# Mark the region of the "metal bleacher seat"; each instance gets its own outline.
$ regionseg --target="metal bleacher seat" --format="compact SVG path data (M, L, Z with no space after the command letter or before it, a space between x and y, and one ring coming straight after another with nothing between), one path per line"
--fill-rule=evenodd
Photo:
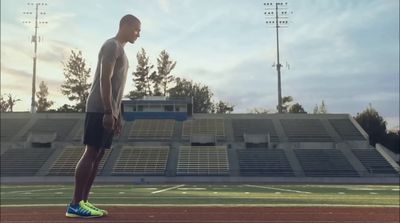
M333 126L336 131L340 136L343 140L365 140L364 136L360 133L360 132L349 119L329 119L330 124Z
M271 150L263 149L240 149L242 150L237 150L239 162L240 174L243 176L269 176L273 177L288 176L294 176L293 171L286 156L284 151L276 149Z
M68 146L64 148L62 152L50 168L48 175L53 176L70 176L74 175L76 166L82 155L84 151L84 147L82 146ZM102 169L104 166L106 160L107 160L110 153L110 150L105 150L105 153L99 165L99 169L98 174L100 174Z
M157 140L155 139L166 140L171 139L173 135L176 120L167 119L159 120L153 119L155 120L149 119L139 119L134 121L133 125L131 127L128 138L131 139L150 139Z
M260 134L266 135L270 134L270 138L272 142L278 142L279 138L275 130L272 120L268 119L233 119L232 121L233 129L235 140L242 141L244 140L244 135L246 134L250 135L251 134L262 135Z
M226 146L181 146L179 150L178 164L177 169L177 175L197 176L202 175L229 175L229 164L228 159L227 150Z
M391 166L379 152L374 149L352 149L353 154L357 157L367 170L370 174L398 174L396 170Z
M3 118L5 119L1 119L1 141L11 141L14 136L26 125L29 120L29 119L26 118L22 119L14 118L16 119L7 119Z
M340 150L332 149L294 149L295 153L303 169L306 176L315 177L355 177L359 175Z
M26 132L23 137L24 140L27 139L28 135L33 132L33 133L50 132L55 132L57 135L56 141L61 141L65 140L68 135L71 131L74 126L79 120L80 119L63 119L59 118L61 119L38 119L28 132Z
M286 134L288 138L289 142L332 142L333 140L331 136L327 132L319 119L282 119L280 121Z
M182 136L185 139L189 139L193 135L213 135L218 139L225 139L225 133L224 120L222 119L193 119L191 120L187 120L183 123Z
M32 176L36 174L42 166L47 160L53 152L55 150L48 148L20 148L18 149L12 149L8 150L3 154L1 156L1 176Z
M169 152L169 146L124 146L121 151L120 155L115 163L112 174L115 175L165 175L167 164Z

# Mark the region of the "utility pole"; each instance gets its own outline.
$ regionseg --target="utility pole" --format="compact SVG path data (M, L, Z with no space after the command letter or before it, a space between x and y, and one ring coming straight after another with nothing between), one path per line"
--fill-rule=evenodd
M31 108L31 113L35 113L36 111L35 95L36 91L36 74L37 54L37 44L39 40L40 42L40 37L38 37L38 33L37 31L39 27L38 24L47 24L47 22L45 21L38 21L39 17L39 13L40 15L44 15L47 13L43 12L39 12L39 7L46 6L47 6L47 3L27 3L29 7L30 6L35 6L35 30L34 34L31 39L31 40L34 44L33 66L32 89ZM27 15L31 15L34 13L30 12L23 12L23 14ZM23 23L28 24L32 22L28 20L29 21L23 21Z
M281 84L281 70L282 64L280 64L279 43L279 28L287 28L288 26L288 3L286 2L278 2L272 3L268 2L270 3L264 3L265 8L266 24L271 28L276 28L277 51L277 62L276 67L278 75L278 112L282 114L282 105ZM290 12L291 15L294 12Z

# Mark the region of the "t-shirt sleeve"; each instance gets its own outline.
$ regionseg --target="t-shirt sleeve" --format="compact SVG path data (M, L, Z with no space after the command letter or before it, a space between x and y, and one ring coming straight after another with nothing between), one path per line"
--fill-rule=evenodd
M119 50L116 42L114 41L108 41L104 44L103 48L102 57L102 63L106 62L111 63L109 62L114 62L119 56Z

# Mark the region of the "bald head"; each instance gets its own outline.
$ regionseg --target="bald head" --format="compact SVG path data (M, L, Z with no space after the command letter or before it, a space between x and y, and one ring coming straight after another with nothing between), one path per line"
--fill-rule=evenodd
M123 16L120 21L118 34L117 35L122 42L127 42L134 43L136 40L140 35L141 28L141 24L140 20L136 17L130 14Z
M130 14L126 14L128 15L123 16L120 21L119 28L121 29L124 25L128 25L130 26L136 23L136 24L141 22L140 21L137 17L136 17Z

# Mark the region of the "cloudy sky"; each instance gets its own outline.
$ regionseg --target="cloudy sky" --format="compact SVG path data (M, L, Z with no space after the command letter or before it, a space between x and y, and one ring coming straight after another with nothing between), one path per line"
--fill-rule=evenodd
M55 108L69 101L59 92L63 79L62 61L67 59L71 50L81 50L89 65L94 71L98 51L103 42L116 34L120 18L127 13L136 15L142 22L141 38L133 45L126 45L125 50L130 61L129 75L136 67L136 53L144 47L154 65L158 54L165 49L178 64L173 75L187 78L209 86L215 94L214 100L222 100L235 105L235 112L246 112L255 107L275 109L277 102L277 72L272 66L276 61L276 38L275 29L266 27L263 1L258 0L101 0L47 0L48 5L41 8L48 14L38 17L49 23L38 28L42 40L38 47L38 82L44 81L49 85L50 99L55 101ZM289 27L280 31L281 63L285 65L282 71L282 96L290 95L308 111L312 112L314 106L324 100L330 113L347 113L354 115L368 107L370 103L388 122L390 128L399 126L399 0L297 0L288 2L291 11ZM28 1L14 0L1 0L1 93L11 93L23 100L16 105L15 110L27 112L30 108L33 44L29 42L34 30L33 25L22 24L22 20L33 20L33 15L24 15L23 11L33 11L34 7L27 5ZM133 82L129 79L124 92L133 90Z

